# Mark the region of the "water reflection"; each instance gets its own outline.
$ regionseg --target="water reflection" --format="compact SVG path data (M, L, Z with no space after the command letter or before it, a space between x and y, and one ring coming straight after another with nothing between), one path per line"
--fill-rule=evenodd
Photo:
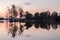
M13 6L10 8L8 8L7 18L6 16L6 18L2 18L1 16L0 20L4 20L9 21L5 23L7 24L6 27L8 31L8 33L12 34L12 37L15 37L18 33L20 35L25 31L23 30L28 30L30 28L34 25L35 28L37 29L41 28L42 29L50 30L51 28L55 30L56 29L58 28L58 25L60 25L60 15L58 15L58 13L54 11L51 15L49 11L38 13L40 12L36 12L33 16L32 13L28 12L29 11L24 12L23 10L18 8L19 10L16 9L15 5L11 5ZM26 24L22 25L22 23L23 22ZM27 13L25 14L22 13ZM18 16L20 17L17 17ZM23 19L23 17L24 17L24 18Z
M12 34L12 37L15 37L18 33L20 35L25 31L23 30L28 30L30 28L34 25L35 28L37 29L41 28L42 29L50 30L51 28L55 30L56 29L58 28L58 25L60 25L59 23L53 22L49 22L43 21L39 22L37 21L33 23L34 22L28 21L30 22L26 21L26 24L25 22L23 26L23 23L17 22L5 22L7 23L7 27L6 27L8 31L8 33Z
M13 38L14 36L15 38L16 33L18 29L18 28L16 24L17 23L12 22L8 22L7 26L8 25L7 27L8 33L11 33Z

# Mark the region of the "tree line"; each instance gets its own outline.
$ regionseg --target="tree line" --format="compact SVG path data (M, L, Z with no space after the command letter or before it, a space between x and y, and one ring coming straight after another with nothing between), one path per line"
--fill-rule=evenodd
M34 15L31 15L34 13L30 13L29 11L24 12L22 8L17 8L19 9L18 12L15 5L12 5L11 10L9 7L8 10L7 16L9 16L11 18L16 18L19 14L19 18L26 17L24 19L30 20L34 20L39 22L43 21L47 21L51 22L54 21L52 22L56 21L54 22L60 22L60 15L58 15L59 13L55 11L52 12L52 13L48 10L49 11L42 12L38 13L40 12L35 12Z

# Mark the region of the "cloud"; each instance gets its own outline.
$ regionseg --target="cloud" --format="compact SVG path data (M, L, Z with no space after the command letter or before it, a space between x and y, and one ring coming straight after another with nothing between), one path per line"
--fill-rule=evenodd
M24 3L22 4L24 5L31 5L31 2L26 2Z

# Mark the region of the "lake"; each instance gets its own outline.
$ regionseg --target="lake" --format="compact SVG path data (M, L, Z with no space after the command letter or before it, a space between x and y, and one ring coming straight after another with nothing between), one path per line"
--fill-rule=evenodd
M18 30L15 37L12 37L12 33L11 32L8 32L9 29L10 27L8 27L8 22L3 22L3 23L0 23L0 40L60 40L60 26L59 25L57 25L58 28L56 28L54 29L52 28L52 25L50 25L50 29L47 30L46 28L35 28L34 24L32 25L33 26L28 29L25 26L24 28L26 28L26 29L23 30L23 32L21 34L18 33L19 32L19 29ZM18 22L16 24L18 27L19 28L19 23ZM25 23L21 23L23 26ZM13 23L14 24L14 23ZM13 26L14 26L14 25ZM21 28L20 29L21 29Z

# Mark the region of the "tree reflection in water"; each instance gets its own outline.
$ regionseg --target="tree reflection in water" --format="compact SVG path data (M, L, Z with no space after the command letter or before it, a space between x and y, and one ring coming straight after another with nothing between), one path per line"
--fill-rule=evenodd
M13 38L14 37L15 37L17 33L21 35L24 31L25 30L27 30L33 26L31 25L36 25L34 27L37 29L41 28L44 29L49 30L50 28L54 29L54 30L58 28L58 23L54 22L48 23L50 22L46 23L48 22L42 22L38 23L38 22L33 23L31 22L26 22L23 26L22 24L18 22L19 23L19 27L17 24L17 22L8 22L8 24L6 24L10 26L8 26L7 25L8 32L9 33L11 33Z
M8 28L7 26L8 32L9 33L13 34L12 35L12 37L16 37L15 36L17 32L18 28L16 24L17 23L12 22L8 22Z

